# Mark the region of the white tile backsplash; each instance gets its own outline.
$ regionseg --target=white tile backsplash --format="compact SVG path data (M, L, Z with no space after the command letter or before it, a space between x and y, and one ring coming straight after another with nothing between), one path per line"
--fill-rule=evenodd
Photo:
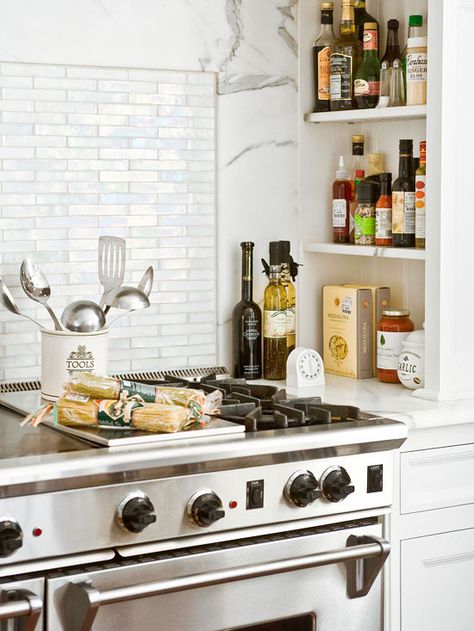
M216 363L215 116L215 74L172 71L10 63L0 63L0 208L0 270L22 310L49 326L47 311L25 298L18 279L19 264L27 254L42 266L52 285L51 304L59 313L69 301L82 297L97 300L101 290L97 276L97 237L105 233L126 237L128 249L126 282L137 283L149 263L155 267L155 285L150 309L120 319L111 331L111 370L154 369ZM38 377L40 356L39 335L31 324L2 312L0 320L0 379Z

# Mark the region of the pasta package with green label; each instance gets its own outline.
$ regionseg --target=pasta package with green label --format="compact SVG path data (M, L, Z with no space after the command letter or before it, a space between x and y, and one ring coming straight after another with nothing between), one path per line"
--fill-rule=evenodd
M107 399L118 400L123 396L147 403L153 403L180 406L189 409L197 420L206 412L211 414L213 409L208 409L207 399L203 391L188 388L165 387L146 384L110 377L101 376L88 372L77 372L72 374L69 382L66 386L67 391L89 397L93 399ZM217 407L212 400L210 407Z
M102 427L118 429L132 429L153 432L163 432L172 433L180 431L190 425L194 425L196 421L185 407L181 406L155 403L146 403L132 399L128 400L124 398L118 400L102 399L93 399L83 395L69 393L64 395L55 403L53 411L55 422L65 426L86 427Z

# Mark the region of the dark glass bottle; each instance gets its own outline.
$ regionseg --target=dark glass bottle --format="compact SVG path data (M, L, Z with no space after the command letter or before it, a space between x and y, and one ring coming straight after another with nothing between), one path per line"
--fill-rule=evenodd
M367 22L377 23L377 30L380 31L378 21L371 15L367 12L366 7L366 0L355 0L354 5L356 35L362 46L364 39L364 24Z
M399 174L392 187L392 221L393 243L394 247L415 247L415 204L416 200L415 189L415 177L413 155L413 140L408 139L400 140Z
M374 108L377 106L380 94L380 62L378 58L378 24L375 22L366 22L364 29L364 53L363 60L357 71L355 76L354 89L355 102L359 109Z
M354 10L353 0L342 0L342 8L340 26L340 36L333 44L331 48L330 69L330 85L331 111L349 110L355 107L353 86L355 75L362 59L362 46L355 33Z
M333 14L334 6L332 2L323 2L321 5L321 28L320 33L313 46L313 64L314 78L315 100L315 112L330 111L330 53L331 47L335 39L333 28Z
M251 380L262 378L262 316L261 309L253 300L253 253L254 243L244 241L241 245L242 251L242 286L241 301L234 307L232 320L233 326L233 358L234 376Z
M388 24L387 41L386 50L382 62L386 60L391 68L395 59L401 59L401 53L399 43L399 38L398 34L399 30L399 21L396 19L389 19Z

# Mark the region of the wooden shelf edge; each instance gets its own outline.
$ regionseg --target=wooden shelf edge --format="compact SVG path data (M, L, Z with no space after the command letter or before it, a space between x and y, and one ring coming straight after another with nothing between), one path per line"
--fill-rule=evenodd
M418 119L422 119L426 118L427 112L427 105L416 106L407 106L377 109L351 110L334 112L308 113L304 117L306 122L315 124L326 123L339 123L344 122L350 124L368 122L377 122L403 120Z
M345 255L358 256L388 258L406 260L426 260L426 250L411 248L390 248L375 246L364 246L348 244L314 243L305 243L304 248L305 252L312 253Z

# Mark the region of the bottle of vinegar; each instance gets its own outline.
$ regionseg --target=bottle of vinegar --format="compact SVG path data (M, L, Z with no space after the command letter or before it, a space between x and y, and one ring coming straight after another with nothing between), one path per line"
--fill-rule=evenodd
M282 380L286 378L287 344L287 303L286 290L281 281L281 265L270 265L269 282L264 295L264 375L265 379L274 380Z
M319 35L313 46L313 62L315 97L315 112L330 111L330 53L331 47L335 39L333 28L333 13L334 7L332 2L323 2L321 5L321 30Z
M413 167L413 140L408 139L400 140L399 175L392 187L392 220L393 242L394 247L415 247L415 175Z
M233 362L234 376L251 380L261 378L262 374L262 316L260 308L253 300L253 253L254 243L244 241L241 245L242 251L242 278L241 301L234 307L232 320L233 330Z
M332 111L349 110L355 108L353 85L355 75L362 58L362 46L356 36L354 17L354 0L342 0L342 9L340 27L340 36L333 44L331 48L330 69L330 94Z

